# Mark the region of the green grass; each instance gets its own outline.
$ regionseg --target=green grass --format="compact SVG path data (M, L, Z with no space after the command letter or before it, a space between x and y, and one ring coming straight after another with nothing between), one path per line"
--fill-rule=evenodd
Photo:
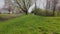
M12 19L2 22L0 22L0 34L60 34L60 17L46 17L38 16L30 14L31 15L22 15L17 18Z

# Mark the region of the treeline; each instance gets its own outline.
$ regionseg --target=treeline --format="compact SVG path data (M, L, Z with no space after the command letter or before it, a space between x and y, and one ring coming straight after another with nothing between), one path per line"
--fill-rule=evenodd
M47 0L46 9L47 11L46 10L46 14L47 12L48 11L52 11L53 15L52 13L53 17L57 12L58 11L60 11L60 0Z
M46 5L45 10L39 9L40 8L36 9L35 7L35 10L32 12L38 15L47 16L56 16L60 15L60 0L46 0Z
M59 11L60 11L60 0L46 0L46 7L45 7L45 10L41 10L41 9L39 9L36 6L37 3L36 3L37 0L34 0L34 3L35 3L35 10L33 11L34 14L38 14L38 15L41 15L44 14L45 16L51 16L52 15L52 16L55 16L55 14L59 14ZM28 14L28 10L32 4L33 2L32 0L13 0L17 7L19 7L19 9L27 15ZM11 10L10 11L11 7L9 8L9 13ZM42 14L41 14L42 11ZM38 10L37 10L38 9Z

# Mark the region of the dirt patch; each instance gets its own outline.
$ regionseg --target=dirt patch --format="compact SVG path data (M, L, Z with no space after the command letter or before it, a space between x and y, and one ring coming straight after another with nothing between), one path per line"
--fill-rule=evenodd
M7 15L0 16L0 22L2 22L10 19L18 17L16 16L18 15L9 14Z

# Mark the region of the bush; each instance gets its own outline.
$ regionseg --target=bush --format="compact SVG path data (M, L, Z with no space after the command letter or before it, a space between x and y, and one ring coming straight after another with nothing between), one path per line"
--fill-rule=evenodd
M52 11L47 10L43 10L38 8L38 9L32 11L32 13L36 14L34 15L45 16L53 16L53 15Z
M38 9L35 10L35 9L31 12L34 13L36 15L43 16L60 16L60 11L55 11L55 14L53 15L53 11L51 10L43 10L38 8Z

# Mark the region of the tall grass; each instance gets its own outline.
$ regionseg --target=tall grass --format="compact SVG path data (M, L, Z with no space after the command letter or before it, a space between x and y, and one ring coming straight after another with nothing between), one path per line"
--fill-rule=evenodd
M22 15L17 18L11 19L4 22L1 22L0 25L0 34L60 34L60 17L48 17L38 16L30 14L28 15Z

